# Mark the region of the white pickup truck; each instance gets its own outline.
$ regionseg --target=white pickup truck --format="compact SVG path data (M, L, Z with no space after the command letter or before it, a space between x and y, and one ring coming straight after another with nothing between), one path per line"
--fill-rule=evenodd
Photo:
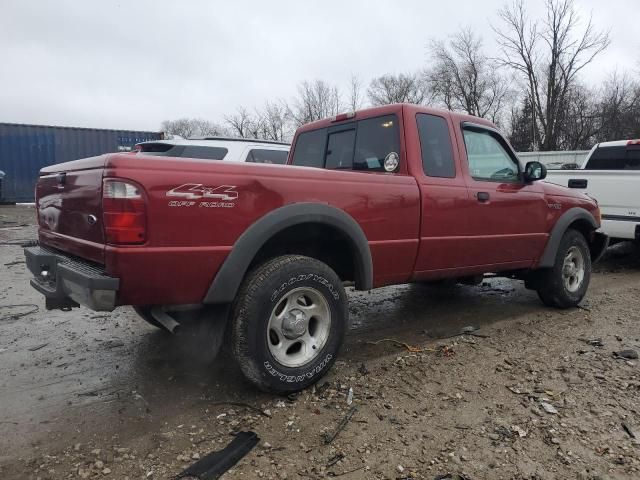
M625 240L634 240L640 243L640 140L625 140L599 143L592 148L581 167L576 170L549 170L545 181L581 190L598 201L602 214L602 231L610 237L612 243Z

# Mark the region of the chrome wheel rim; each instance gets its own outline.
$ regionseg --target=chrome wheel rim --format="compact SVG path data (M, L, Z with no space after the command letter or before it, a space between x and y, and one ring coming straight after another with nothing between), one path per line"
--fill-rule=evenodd
M573 246L566 252L562 271L564 284L567 291L573 293L580 289L584 280L585 272L585 261L581 250L577 247Z
M267 342L270 353L279 364L288 367L299 367L309 363L317 357L328 340L331 326L331 312L327 301L319 291L309 287L300 287L290 291L281 298L271 313L267 330Z

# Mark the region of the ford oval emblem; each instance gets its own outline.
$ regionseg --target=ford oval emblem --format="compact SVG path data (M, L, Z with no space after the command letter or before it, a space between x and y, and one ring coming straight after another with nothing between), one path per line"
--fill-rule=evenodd
M95 225L97 222L97 218L96 216L91 214L87 216L87 222L91 225Z

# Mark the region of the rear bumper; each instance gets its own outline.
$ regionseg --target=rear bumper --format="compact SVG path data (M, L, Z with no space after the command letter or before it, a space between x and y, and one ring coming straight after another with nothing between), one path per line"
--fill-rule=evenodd
M45 296L47 309L66 309L83 305L93 310L100 311L112 311L116 306L116 298L120 283L119 279L106 275L103 269L92 263L72 257L53 249L41 246L33 246L24 249L27 267L35 277L30 282L33 287Z
M611 216L603 215L603 218L601 230L613 239L624 240L633 240L639 238L637 237L640 225L640 221L638 221L638 217L626 217L620 216L616 219L612 219Z

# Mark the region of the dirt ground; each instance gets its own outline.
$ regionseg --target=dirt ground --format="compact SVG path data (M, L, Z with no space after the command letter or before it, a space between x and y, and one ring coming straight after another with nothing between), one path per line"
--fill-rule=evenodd
M636 359L615 358L613 351L640 350L640 254L628 245L617 246L597 268L582 308L559 312L545 307L518 282L492 278L478 287L406 285L350 295L351 327L338 363L314 388L287 399L256 392L244 380L232 360L224 355L210 366L185 353L178 339L149 326L126 307L106 315L79 308L71 312L46 312L41 297L29 285L20 243L35 238L34 209L27 207L0 207L0 479L64 479L68 478L171 479L197 459L228 444L239 431L254 430L262 441L223 478L316 479L336 477L347 479L640 479L640 370ZM477 328L472 334L458 335L468 325Z

